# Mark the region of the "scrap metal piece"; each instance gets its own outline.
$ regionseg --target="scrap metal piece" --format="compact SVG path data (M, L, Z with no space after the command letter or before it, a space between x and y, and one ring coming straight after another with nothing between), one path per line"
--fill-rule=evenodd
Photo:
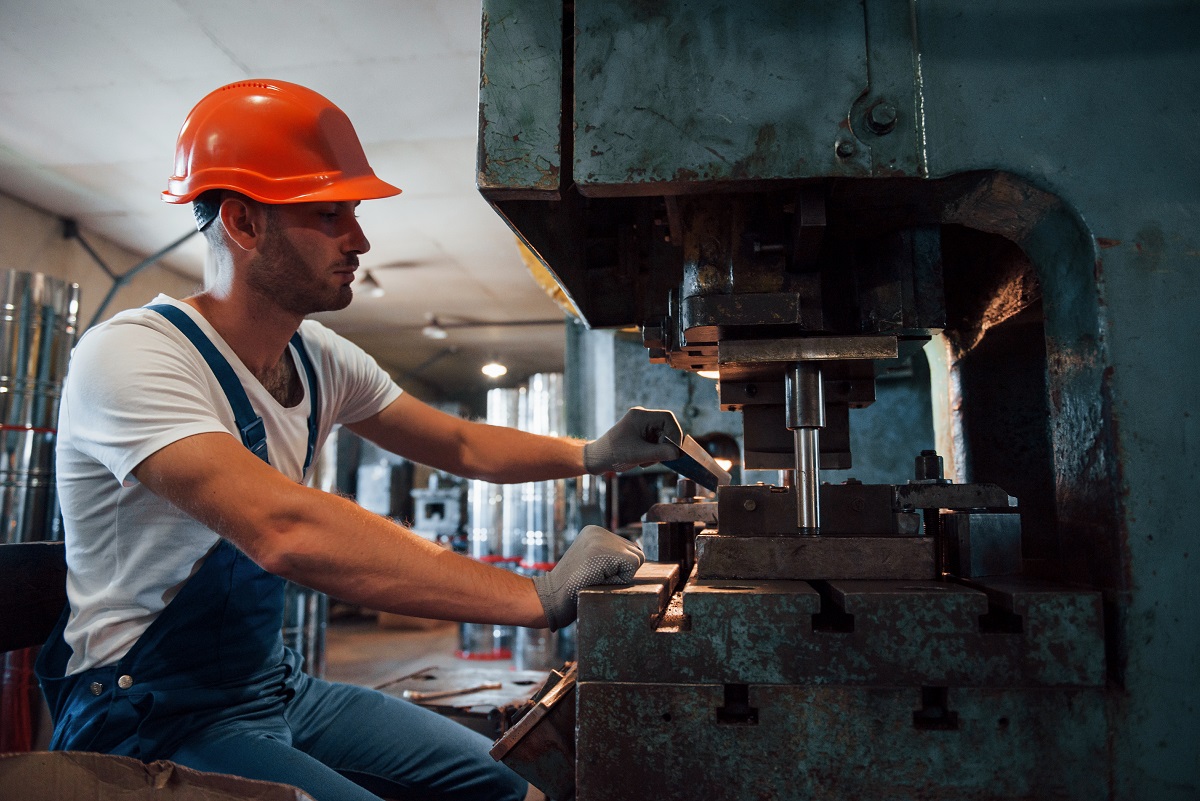
M387 695L408 700L455 721L492 739L500 735L506 728L512 709L530 704L535 691L547 680L547 670L513 670L509 668L431 666L375 685L375 689ZM493 685L488 689L480 689L481 685Z
M494 760L501 761L555 801L572 801L575 797L575 696L577 669L573 664L562 673L553 670L531 709L512 726L492 747L490 754Z
M425 692L414 690L403 690L402 697L407 700L418 701L426 701L456 696L469 695L481 691L499 689L503 686L501 682L489 682L467 687Z
M661 462L662 464L680 475L693 480L712 491L716 491L718 486L728 485L731 479L730 474L718 465L711 455L688 434L679 441L669 436L664 436L663 440L673 445L680 450L680 456L675 459Z
M657 503L651 506L643 516L643 522L695 522L702 523L708 526L716 526L718 519L717 503L710 501L700 501L689 503L672 502L668 503Z

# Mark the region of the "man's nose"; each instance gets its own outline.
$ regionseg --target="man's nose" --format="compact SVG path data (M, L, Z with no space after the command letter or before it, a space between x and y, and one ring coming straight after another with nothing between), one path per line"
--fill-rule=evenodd
M368 252L370 248L370 243L365 234L357 218L352 217L350 222L351 228L346 239L344 251L348 253L352 252L360 254Z

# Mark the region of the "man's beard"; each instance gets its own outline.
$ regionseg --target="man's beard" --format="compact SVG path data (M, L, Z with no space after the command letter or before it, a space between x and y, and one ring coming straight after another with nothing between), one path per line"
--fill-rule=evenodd
M340 310L349 305L353 296L352 288L347 284L330 291L320 275L314 276L310 270L311 266L300 250L272 225L268 225L255 258L251 263L247 279L249 286L285 310L301 316L319 312ZM356 262L356 256L347 258Z

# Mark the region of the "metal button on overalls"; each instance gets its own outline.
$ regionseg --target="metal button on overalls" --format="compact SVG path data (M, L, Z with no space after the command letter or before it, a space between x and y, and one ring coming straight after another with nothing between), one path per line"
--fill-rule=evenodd
M118 678L118 684L119 688L126 690L130 689L134 683L131 675L123 675Z
M94 682L90 685L89 689L92 695L99 696L103 691L103 684L99 682Z

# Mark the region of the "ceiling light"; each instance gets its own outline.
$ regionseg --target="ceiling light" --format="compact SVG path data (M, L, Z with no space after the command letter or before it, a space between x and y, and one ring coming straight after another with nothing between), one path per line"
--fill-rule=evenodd
M364 272L358 283L367 293L370 297L381 297L385 294L384 290L369 270Z
M448 331L438 323L436 316L432 315L427 316L428 323L422 330L422 334L427 338L437 340L442 340L448 338Z
M501 363L495 357L490 362L482 366L481 370L484 375L494 379L505 375L508 371L507 367Z

